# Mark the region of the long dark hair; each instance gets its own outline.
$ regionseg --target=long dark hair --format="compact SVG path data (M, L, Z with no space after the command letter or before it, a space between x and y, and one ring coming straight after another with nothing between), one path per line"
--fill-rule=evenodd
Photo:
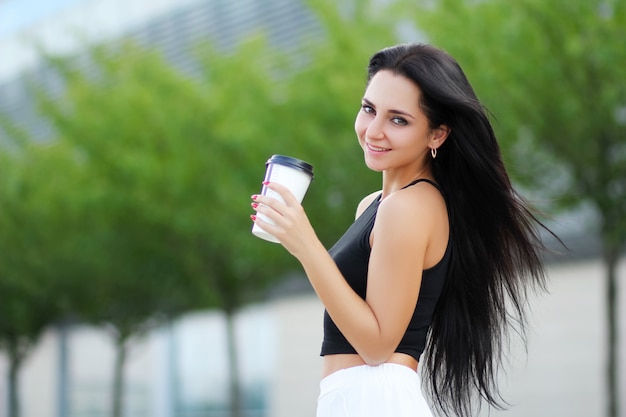
M390 70L413 81L422 90L420 105L434 128L444 124L451 128L450 134L432 161L432 172L447 201L451 228L452 255L443 291L435 311L422 370L435 406L448 415L452 412L466 417L484 400L494 407L502 408L505 404L498 390L496 381L509 331L512 327L523 334L525 320L524 313L529 289L545 289L545 277L540 253L543 248L537 228L543 225L538 221L529 205L514 190L504 166L498 144L487 114L458 63L447 53L430 45L412 44L391 47L378 52L371 58L368 69L368 81L380 70Z

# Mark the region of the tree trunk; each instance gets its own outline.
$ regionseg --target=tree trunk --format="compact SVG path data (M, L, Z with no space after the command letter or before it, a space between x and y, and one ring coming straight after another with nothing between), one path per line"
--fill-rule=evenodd
M68 338L69 328L68 319L63 319L57 324L58 346L58 353L57 398L57 417L65 417L69 415L69 400L68 396L69 392L69 385L70 381L69 376Z
M239 366L237 344L235 334L235 322L234 311L228 309L226 312L227 338L227 343L229 359L230 395L230 403L231 417L242 417L241 394L239 372Z
M18 395L19 370L22 358L22 354L20 351L19 340L14 339L9 341L8 351L9 355L8 386L8 417L20 417L21 413Z
M123 372L127 354L127 348L126 343L127 339L121 332L117 339L116 348L116 354L113 379L112 399L113 399L112 417L122 417L124 405L124 377Z
M608 417L619 417L619 403L618 384L619 368L617 338L618 338L617 323L617 264L619 252L617 248L609 247L605 247L604 259L606 268L606 294L607 334L608 338L607 343L606 383L607 387Z

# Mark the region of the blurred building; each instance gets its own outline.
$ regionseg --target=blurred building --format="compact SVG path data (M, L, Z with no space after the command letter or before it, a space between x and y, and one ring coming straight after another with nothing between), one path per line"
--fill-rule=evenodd
M37 116L33 101L27 91L26 78L33 77L51 92L58 91L61 86L40 58L40 48L51 54L79 54L86 42L113 42L120 39L129 38L143 45L158 48L169 61L184 71L194 73L193 47L205 40L225 49L231 48L244 38L262 31L272 44L285 48L294 47L304 37L318 33L319 28L303 0L119 0L48 0L42 5L34 0L9 0L0 4L0 71L0 111L27 128L35 137L44 139L50 135L49 127ZM33 15L34 19L23 19L22 14Z
M84 41L113 41L127 37L162 50L167 58L184 71L195 72L189 46L207 39L226 49L247 35L263 29L272 43L287 49L294 46L301 37L319 35L319 28L303 0L104 0L6 0L0 3L0 112L27 127L34 136L45 141L51 129L37 116L33 101L26 89L25 77L34 76L53 92L60 87L39 59L36 44L53 53L79 53ZM604 415L604 357L605 349L603 268L597 257L597 241L591 238L580 239L581 228L580 213L561 219L555 229L576 252L570 263L550 263L550 294L533 298L528 354L514 338L510 372L503 376L503 391L514 407L507 416L584 417ZM247 417L314 417L319 378L322 307L303 277L295 277L285 282L269 302L250 306L237 317L238 340ZM225 417L227 385L225 323L220 313L210 311L188 314L168 327L153 332L133 344L127 364L127 417ZM78 325L64 331L50 328L23 367L20 390L24 417L108 417L114 352L111 337L102 329ZM626 265L622 262L619 273L620 299L621 346L626 346L626 309L624 291L626 284ZM0 378L0 417L6 417L6 381ZM6 358L0 356L0 374L6 375ZM34 20L19 21L22 14L37 16ZM621 385L622 398L626 398L626 384ZM626 360L620 372L626 376Z

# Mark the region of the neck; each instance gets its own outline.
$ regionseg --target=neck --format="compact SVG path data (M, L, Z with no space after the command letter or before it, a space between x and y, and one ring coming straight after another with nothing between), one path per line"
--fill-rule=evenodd
M406 186L417 179L432 179L432 173L430 168L430 164L427 163L417 171L417 174L413 173L402 174L385 171L383 173L382 199Z

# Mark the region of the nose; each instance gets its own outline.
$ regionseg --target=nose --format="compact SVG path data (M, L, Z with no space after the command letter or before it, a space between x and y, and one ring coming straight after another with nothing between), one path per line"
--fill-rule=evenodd
M373 139L381 139L385 137L383 126L383 119L379 117L375 117L370 120L370 122L367 126L366 131L366 137Z

